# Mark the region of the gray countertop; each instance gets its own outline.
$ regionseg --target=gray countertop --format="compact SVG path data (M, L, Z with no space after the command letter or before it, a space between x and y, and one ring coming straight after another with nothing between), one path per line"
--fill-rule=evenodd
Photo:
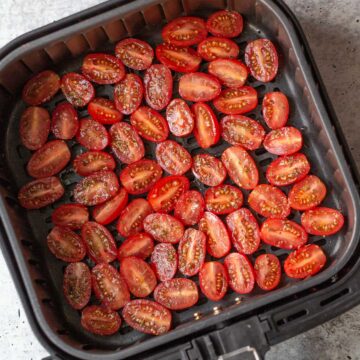
M358 124L360 81L360 0L285 0L298 18L308 39L316 61L356 162L360 167L360 144L357 126ZM301 360L343 360L360 359L360 306L318 327L273 347L266 356L266 360L280 360L284 359ZM0 308L0 359L41 360L47 353L32 333L1 253L0 255L0 281L1 285ZM59 1L49 0L0 0L0 47L19 35L63 17L99 3L99 0L63 0Z

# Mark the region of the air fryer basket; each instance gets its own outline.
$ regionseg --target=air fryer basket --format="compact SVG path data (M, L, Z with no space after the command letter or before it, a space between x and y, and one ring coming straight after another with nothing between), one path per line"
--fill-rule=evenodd
M0 142L1 146L0 171L0 205L1 217L10 249L14 256L12 260L17 268L40 330L50 342L64 353L80 359L115 359L133 356L187 336L227 325L233 319L254 314L260 308L325 282L334 276L347 262L358 244L359 232L359 197L341 149L314 82L310 69L292 25L281 10L271 0L211 0L158 0L152 1L136 0L130 3L119 1L117 5L112 1L101 6L102 10L75 16L29 35L27 42L15 48L10 45L0 62ZM235 9L243 15L245 20L245 30L238 39L242 56L246 42L259 37L268 37L274 41L280 53L280 71L275 81L265 84L249 79L258 92L260 105L264 93L279 89L289 97L291 110L290 124L302 130L305 139L303 150L311 162L312 172L318 175L327 185L328 193L324 205L341 209L346 218L345 226L339 234L325 238L312 236L309 240L322 246L329 258L326 268L317 276L301 282L288 279L284 274L278 290L267 293L258 290L247 296L242 296L230 291L221 302L214 303L201 296L199 303L191 309L173 313L173 331L158 338L140 334L124 324L118 334L110 337L98 337L85 332L80 325L80 313L70 308L62 294L62 277L64 263L55 259L48 251L45 240L51 226L50 215L53 207L27 212L19 206L16 197L19 187L29 180L25 167L31 153L20 144L18 133L19 118L25 106L20 97L21 90L26 80L39 71L50 68L61 74L71 71L78 71L84 54L96 51L113 51L114 44L124 37L133 36L146 40L153 46L161 42L160 29L167 21L184 14L206 16L213 11L222 8ZM69 166L59 175L67 191L66 196L53 206L71 200L71 191L78 179ZM264 170L274 157L260 148L252 153L260 169ZM193 138L177 140L194 155L203 151ZM266 251L273 253L283 261L287 255L286 251L263 245L253 258ZM112 97L111 86L96 88L98 96ZM208 150L215 156L219 156L227 145L222 143ZM46 107L50 110L59 102L63 101L62 93L58 93ZM190 176L193 188L203 191L205 187ZM261 121L260 106L248 116ZM80 146L70 141L73 154L83 151ZM293 211L291 217L299 222L299 213ZM148 157L153 157L153 146L148 147ZM88 115L84 108L80 113L81 118ZM121 240L113 227L113 232L117 240ZM235 328L235 334L240 334L241 329Z

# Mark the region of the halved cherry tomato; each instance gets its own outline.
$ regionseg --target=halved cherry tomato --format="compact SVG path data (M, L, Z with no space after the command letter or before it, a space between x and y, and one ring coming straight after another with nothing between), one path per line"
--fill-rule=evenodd
M248 152L239 146L233 146L226 149L223 153L221 159L226 168L229 175L236 185L247 190L254 189L258 183L259 179L258 169L257 168L255 162Z
M23 89L22 93L22 97L23 101L30 105L39 105L45 102L50 100L58 91L60 87L60 78L54 71L46 70L36 75L29 80L28 80Z
M172 97L173 84L173 80L171 72L165 65L161 64L153 64L150 68L146 70L144 77L145 99L148 105L155 110L159 111L163 109L167 106L170 101Z
M180 310L192 307L194 305L197 303L199 297L198 290L197 286L195 282L189 279L183 278L176 278L165 281L159 284L154 291L154 298L157 302L171 310Z
M229 235L227 230L224 224L218 216L210 212L205 212L199 223L199 230L203 231L207 236L207 252L212 256L216 258L220 258L228 254L231 247L231 243Z
M226 169L220 160L213 156L205 153L205 154L194 155L193 162L192 171L194 175L199 181L208 186L216 186L221 184L225 179L227 175Z
M301 225L305 228L306 232L313 235L328 236L340 231L344 224L344 217L338 210L330 208L324 207L317 207L313 209L308 210L303 213L301 217Z
M327 190L325 185L317 176L313 175L307 175L304 179L293 185L288 195L291 208L298 210L308 210L313 208L317 206L322 202L326 195Z
M286 186L292 184L301 180L309 173L310 169L310 164L307 159L305 155L300 153L295 154L286 156L282 156L273 161L268 167L266 171L266 177L269 182L273 185L278 186Z
M255 262L254 267L256 278L257 283L260 288L267 291L272 290L277 287L280 282L281 276L281 265L279 259L275 255L271 254L262 254L256 258Z
M182 194L189 189L190 184L188 179L184 176L177 176L175 175L162 178L158 180L148 194L147 198L154 211L158 212L167 213L173 210L177 201Z
M253 267L249 259L245 255L238 253L232 253L227 255L224 261L224 264L227 270L229 277L229 285L232 290L240 294L248 294L253 290L255 282L255 275Z
M252 119L242 115L229 115L224 117L221 121L222 135L223 139L232 145L239 145L243 147L248 150L254 150L260 147L265 136L265 131L263 127L256 121Z
M181 47L185 47L197 44L206 38L207 32L205 22L203 19L196 17L180 17L173 20L162 29L162 36L165 43L169 43Z
M111 262L116 259L117 255L117 250L115 242L113 237L106 227L102 225L91 221L84 224L81 230L81 235L84 242L86 246L88 255L94 262L99 263L107 263Z
M92 214L96 222L100 224L105 225L109 224L116 219L127 204L128 200L128 194L124 188L120 188L119 192L116 195L106 202L95 206Z
M42 147L35 152L31 157L27 165L27 170L29 175L35 178L43 178L52 176L56 174L62 170L67 165L70 160L71 154L69 149L66 143L62 140L54 140L47 143Z
M154 242L152 238L149 234L145 233L141 233L130 236L126 239L120 246L118 250L118 257L120 261L124 258L131 256L135 256L142 259L146 259L148 257L153 253L154 249Z
M38 179L30 182L23 186L20 190L18 194L18 199L22 207L29 209L38 209L46 206L56 201L61 198L64 193L64 189L61 183L57 177L47 177L49 178Z
M119 220L117 224L117 230L122 236L126 237L140 233L143 229L143 221L147 215L151 214L153 211L149 203L144 199L138 198L140 199L135 199L129 203L125 209L121 213Z
M267 39L257 39L248 43L245 49L245 62L247 66L248 66L253 77L258 80L264 82L268 82L274 79L277 73L278 69L278 57L276 49L271 41Z
M82 311L81 320L81 324L87 331L96 335L106 336L114 334L120 329L121 323L121 319L118 313L101 306L93 305L87 307Z
M92 206L104 203L111 198L118 192L119 188L119 184L116 176L114 172L110 171L99 171L84 178L79 181L75 187L73 193L76 202L88 206Z
M248 255L254 253L258 248L260 244L260 236L259 227L257 222L255 218L250 211L246 208L242 208L233 212L226 217L226 222L231 234L234 246L238 252Z
M192 163L192 159L190 153L186 149L176 142L171 140L166 140L166 141L159 143L156 148L156 157L157 161L162 168L168 173L172 175L181 175L187 172L191 167Z
M156 302L145 299L137 299L131 301L127 303L123 310L122 314L124 319L128 325L141 332L153 335L161 335L169 331L171 326L172 318L171 312L166 308Z
M101 263L92 268L91 274L92 280L92 286L96 297L101 301L104 306L113 310L117 310L123 307L130 299L130 294L126 284L124 280L120 275L118 271L112 266L106 263Z
M179 137L183 137L189 135L192 131L194 127L194 118L192 113L189 107L185 101L181 99L173 99L169 104L166 109L166 119L168 123L169 127L171 133Z
M47 242L49 249L53 254L54 256L63 261L68 262L76 262L80 261L85 257L86 253L85 246L80 236L73 231L68 228L55 226L47 236Z
M143 259L133 256L122 259L120 268L120 273L123 278L127 284L130 292L137 297L145 297L149 295L156 288L157 282L155 274L149 264L147 264Z
M99 171L104 170L115 170L116 164L114 158L109 154L105 152L101 151L90 151L83 153L76 156L73 162L73 167L76 172L81 176L87 176Z
M74 204L70 203L61 205L53 211L51 217L52 221L55 225L63 227L67 227L73 230L81 229L82 225L89 220L89 213L87 207L79 204Z
M119 82L125 75L125 69L123 63L119 59L112 55L101 53L94 53L85 56L82 66L82 74L89 79L89 80L99 84L113 84Z
M79 124L77 112L71 104L66 102L63 102L56 106L52 113L51 130L55 137L59 139L66 140L72 139L76 134L78 130Z
M285 272L288 277L300 279L315 275L317 273L323 268L326 262L326 256L323 251L318 245L313 244L309 244L300 248L289 254L284 264L284 268Z
M182 98L189 101L197 102L201 101L202 102L211 101L219 95L221 91L221 86L219 81L214 76L199 72L195 72L181 76L179 82L179 93Z
M215 214L228 214L238 209L242 206L243 202L243 195L240 189L234 186L226 184L223 184L207 189L205 193L205 205L207 210Z
M290 220L284 219L266 219L264 223L262 224L260 232L261 239L266 243L272 246L278 247L284 249L289 249L289 250L298 248L306 243L308 239L308 236L303 227L296 223Z
M182 194L177 202L175 206L174 213L175 217L181 220L184 224L189 226L197 224L203 215L204 213L204 209L205 205L204 200L201 193L195 190L189 190Z
M160 113L151 108L146 106L142 106L132 113L130 119L131 125L134 127L138 134L147 140L155 142L159 142L163 141L168 137L169 131L168 125L166 121Z
M120 180L125 189L131 194L138 195L149 191L157 181L161 178L162 174L162 170L160 166L153 160L143 159L129 165L121 171L120 176Z
M237 58L239 54L239 48L237 44L233 41L229 39L218 37L209 37L204 40L198 45L197 50L199 54L203 59L207 61L211 61L216 59L223 58L227 59L230 58Z
M188 276L192 276L197 274L202 266L204 262L206 253L206 238L205 234L201 231L191 228L185 229L184 235L181 239L178 248L179 266L179 270L183 275Z
M170 69L179 72L193 72L197 71L202 60L201 58L194 49L187 47L178 47L168 43L157 45L156 50L156 55L159 61Z
M142 101L143 97L144 89L143 85L142 80L138 75L130 73L125 75L124 79L117 84L114 89L114 100L116 108L123 114L128 115L135 111L140 105Z
M262 111L264 119L269 128L274 129L278 129L285 126L288 119L289 113L289 103L287 98L282 92L276 91L278 92L273 92L267 93L264 97L262 104Z
M255 89L249 86L245 86L238 88L232 88L223 90L221 93L213 102L214 105L217 110L225 114L232 115L243 114L255 109L258 104L258 98L257 93Z
M243 20L241 14L235 11L225 10L221 10L212 14L208 19L206 25L207 28L210 33L215 36L219 36L229 38L237 37L242 32L243 28Z
M154 55L153 49L149 44L144 41L138 39L132 38L128 38L121 41L116 45L115 50L115 55L128 67L135 70L144 70L150 67L152 63Z
M220 301L225 295L227 291L228 287L228 275L226 270L223 264L217 261L213 261L204 263L199 273L199 282L201 290L206 297L213 301Z
M244 86L248 76L248 70L246 66L240 61L236 59L217 59L212 61L211 61L208 67L208 72L219 79L221 83L227 87L231 88L235 88Z
M272 218L286 218L290 213L290 209L289 202L285 194L281 190L274 186L266 184L261 184L257 186L253 190L249 195L248 200L249 206L259 214L265 217Z
M123 116L116 108L114 102L110 100L103 98L95 98L88 104L87 108L89 115L95 120L103 124L113 124L122 120Z
M270 153L278 155L290 155L299 151L303 144L303 140L301 132L297 129L293 127L283 127L278 129L270 131L266 136L263 143L265 149Z
M130 164L135 162L139 160L144 156L145 152L144 145L141 139L133 127L130 124L123 122L112 125L109 131L110 136L111 140L110 145L112 149L115 154L123 163Z
M161 281L166 281L171 279L174 277L177 270L178 262L177 254L175 249L173 245L169 243L160 243L155 246L153 251L151 255L151 264L154 270L157 277Z
M78 107L83 107L86 105L94 98L95 92L94 88L90 81L83 76L79 74L75 73L66 73L61 79L61 89L65 97L73 106Z
M103 150L109 143L109 135L105 127L100 123L96 121L89 118L79 120L80 124L78 132L76 136L77 141L83 146L90 150Z
M213 111L207 104L202 102L198 102L192 106L192 110L195 116L195 120L194 135L199 145L203 148L208 148L218 142L220 138L220 127L217 119Z
M47 110L43 108L35 106L31 106L33 107L29 107L22 113L20 121L19 129L21 141L24 146L30 150L36 150L42 147L46 142L49 134L50 128L50 118L49 114Z

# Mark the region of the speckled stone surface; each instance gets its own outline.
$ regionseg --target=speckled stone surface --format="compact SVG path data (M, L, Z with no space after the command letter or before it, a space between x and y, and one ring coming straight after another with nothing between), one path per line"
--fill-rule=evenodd
M316 61L342 126L356 162L360 166L360 146L358 124L360 81L360 0L285 0L299 19L308 39ZM360 359L360 305L341 316L272 348L266 356L266 360L343 360ZM48 354L33 335L1 254L0 255L0 281L1 285L0 308L0 359L17 360L40 360ZM63 0L59 1L47 0L28 1L24 0L0 0L0 47L19 35L100 2L96 0Z

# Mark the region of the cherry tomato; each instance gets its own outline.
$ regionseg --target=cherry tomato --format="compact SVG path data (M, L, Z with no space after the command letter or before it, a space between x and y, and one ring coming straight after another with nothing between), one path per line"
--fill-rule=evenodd
M208 30L212 35L217 36L229 38L237 37L242 32L243 28L243 20L241 14L235 11L225 10L221 10L212 14L208 19L206 23L206 26Z
M185 101L181 99L173 99L167 107L166 112L166 119L168 123L170 131L174 136L183 137L189 135L192 131L194 127L194 118L192 113L189 107Z
M273 92L267 93L264 97L262 104L262 111L264 119L269 128L274 129L278 129L285 126L289 116L289 103L287 98L282 92L276 91L278 92Z
M95 120L103 124L113 124L122 120L123 116L116 108L114 102L110 100L103 98L94 98L88 105L87 109L90 116Z
M96 121L89 118L81 119L79 129L76 138L79 143L83 146L90 150L103 150L109 143L109 135L105 127L100 123Z
M188 226L197 224L203 215L204 213L204 209L205 205L204 200L200 192L195 190L187 191L180 196L175 206L174 215L179 219L186 225Z
M282 127L282 128L274 130L268 133L265 138L263 144L265 149L269 152L273 154L280 155L290 155L299 151L303 145L303 141L301 132L297 129L293 127Z
M78 204L74 204L71 203L67 204L60 205L60 206L54 210L51 216L52 222L56 225L62 227L66 227L75 230L81 229L82 225L89 220L89 214L88 210L85 206Z
M90 81L89 81L83 76L79 74L75 73L66 73L61 79L61 89L64 95L68 102L70 102L73 106L78 107L84 107L94 98L95 92L94 88Z
M87 176L99 171L106 170L115 170L116 164L114 158L109 154L105 152L101 151L90 151L83 153L76 156L73 162L73 167L76 172L81 176Z
M281 274L281 265L279 259L275 255L271 254L262 254L256 258L254 267L255 273L256 282L261 289L268 291L272 290L277 287L280 282Z
M232 88L236 88L244 86L248 76L248 70L246 66L240 61L236 59L220 59L222 58L211 61L208 67L208 72L219 79L221 83L227 87Z
M227 59L230 58L237 58L239 54L239 48L237 44L233 41L225 38L217 37L209 37L202 41L198 46L197 50L199 54L203 59L207 61L211 61L216 59L223 58Z
M120 246L118 250L118 257L120 262L124 257L135 256L142 259L146 259L148 257L153 253L154 249L154 242L152 238L149 234L144 233L140 233L131 236L126 239Z
M225 295L227 291L228 287L228 275L226 270L223 264L217 261L213 261L204 263L199 273L199 282L201 290L206 297L213 301L220 301Z
M208 186L216 186L221 184L225 180L227 173L225 168L221 161L215 157L209 154L204 154L194 155L193 162L192 171L194 175L199 181Z
M176 251L173 245L169 243L160 243L155 246L153 252L151 256L151 264L156 275L159 280L163 282L172 279L175 275L178 265L178 260ZM156 294L154 298L156 299Z
M56 106L52 113L51 130L55 137L59 139L66 140L72 139L76 134L78 130L79 124L77 112L71 104L66 102L63 102Z

